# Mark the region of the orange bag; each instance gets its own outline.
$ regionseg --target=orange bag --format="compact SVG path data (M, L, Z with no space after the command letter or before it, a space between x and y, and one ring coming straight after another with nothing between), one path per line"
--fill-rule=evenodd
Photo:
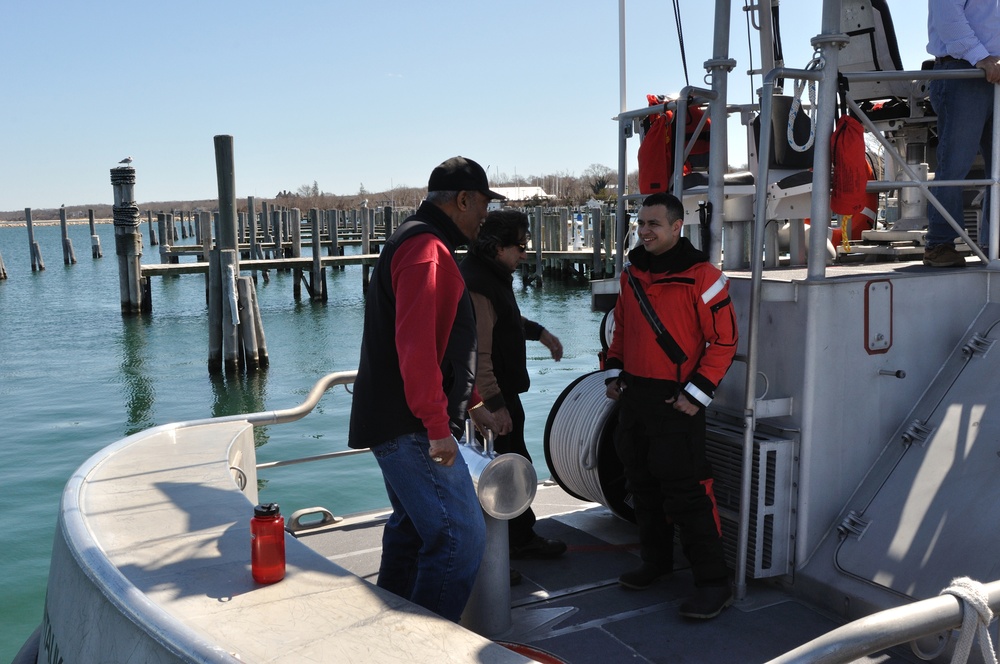
M842 115L838 120L835 130L831 138L832 168L830 207L833 213L839 215L853 215L865 209L867 202L865 189L871 169L866 157L863 128L859 121L847 115Z

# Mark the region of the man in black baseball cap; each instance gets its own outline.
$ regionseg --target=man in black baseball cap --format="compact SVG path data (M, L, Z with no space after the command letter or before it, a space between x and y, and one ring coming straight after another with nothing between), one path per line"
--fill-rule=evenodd
M425 202L387 239L374 268L367 295L360 361L352 401L349 447L371 449L382 472L393 512L384 529L378 585L455 622L459 619L471 592L485 548L485 522L466 463L459 453L457 439L463 435L465 417L471 417L480 429L498 430L493 416L485 408L467 409L482 400L475 389L477 346L476 321L472 302L454 254L456 248L474 241L486 216L488 201L503 197L490 190L485 170L472 160L455 156L432 170Z
M506 198L500 194L490 190L487 176L485 171L476 161L459 156L447 160L435 168L431 173L428 184L428 192L439 191L477 191L483 194L490 200Z

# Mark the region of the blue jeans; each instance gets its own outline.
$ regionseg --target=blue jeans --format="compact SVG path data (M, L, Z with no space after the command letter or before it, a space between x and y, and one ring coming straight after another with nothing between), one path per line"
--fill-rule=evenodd
M971 79L933 80L930 84L930 99L938 118L938 135L936 180L958 180L966 178L978 152L982 153L988 174L991 162L993 99L994 84L978 78ZM928 228L925 245L929 248L955 241L957 234L933 204L927 204ZM963 222L962 187L931 187L931 191L959 224ZM988 206L983 204L983 222L978 241L980 245L989 246ZM935 70L969 69L973 66L963 60L935 63Z
M382 556L377 585L453 621L459 620L470 595L485 550L485 522L465 461L459 454L452 467L442 467L429 458L429 443L426 432L401 436L371 448L383 474L388 495L393 511L384 529Z

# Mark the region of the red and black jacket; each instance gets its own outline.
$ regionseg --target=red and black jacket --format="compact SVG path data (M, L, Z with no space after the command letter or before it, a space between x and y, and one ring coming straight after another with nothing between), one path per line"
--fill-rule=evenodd
M663 325L687 358L679 365L671 360L660 346L650 324L643 314L628 282L628 274L622 272L619 296L614 311L614 332L605 369L622 371L633 376L677 383L691 402L704 408L711 402L716 388L731 364L737 349L738 332L735 314L729 294L727 277L708 260L708 255L694 248L687 238L682 237L672 249L659 256L651 255L641 246L631 250L626 268L642 287Z

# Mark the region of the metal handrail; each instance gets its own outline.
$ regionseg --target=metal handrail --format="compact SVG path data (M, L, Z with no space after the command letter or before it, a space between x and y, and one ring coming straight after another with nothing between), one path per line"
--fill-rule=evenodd
M321 378L312 388L304 401L299 405L292 408L219 418L215 420L246 421L255 426L260 426L292 422L302 418L313 410L328 388L338 385L354 384L358 371L333 372Z
M859 658L874 654L889 648L962 627L964 606L958 598L948 593L906 605L886 610L861 618L824 634L768 662L767 664L846 664ZM990 609L995 613L1000 610L1000 580L982 585L988 596Z
M316 382L303 402L292 408L216 418L211 422L228 421L245 421L255 426L287 423L301 419L311 412L328 389L333 386L354 384L358 371L334 372L326 375ZM293 459L261 463L256 465L257 470L291 465L319 460L359 454L368 451L365 449L334 452Z

